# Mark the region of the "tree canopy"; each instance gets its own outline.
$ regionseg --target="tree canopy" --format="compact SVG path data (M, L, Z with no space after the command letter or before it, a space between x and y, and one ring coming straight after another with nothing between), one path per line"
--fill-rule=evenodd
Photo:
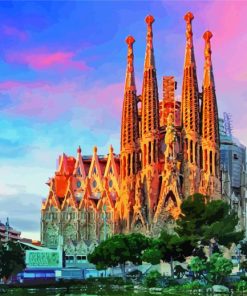
M181 206L181 214L177 222L176 233L180 236L187 236L195 246L199 240L203 244L208 244L211 239L215 239L218 244L229 247L232 243L237 243L242 240L244 235L243 231L236 231L236 227L238 223L238 217L230 208L228 204L221 200L215 200L209 201L208 197L202 195L197 193L184 200Z
M158 264L161 260L170 263L171 267L171 271L172 277L174 272L173 269L173 261L183 262L187 256L191 255L193 248L191 241L187 238L183 236L180 237L176 234L171 234L164 230L163 230L160 235L158 239L154 239L150 247L144 251L143 257L142 255L143 260L152 264Z
M133 233L126 235L122 234L118 234L111 237L104 241L94 249L92 253L88 255L88 259L91 263L95 264L98 270L103 269L110 267L114 267L119 265L122 269L123 275L125 275L125 266L126 262L131 262L134 264L141 264L142 260L142 254L144 250L148 248L150 241L147 237L139 233Z
M3 278L4 280L8 280L10 276L16 274L21 271L25 268L25 256L24 251L23 251L18 243L9 241L8 244L6 244L0 243L0 263L1 261L0 268L0 278Z
M211 256L210 257L208 261L207 261L198 257L193 257L190 262L189 266L192 272L193 271L194 273L196 278L201 279L199 278L203 278L208 282L212 284L221 284L225 277L231 274L233 268L233 264L230 259L225 259L222 255L218 253L215 253Z

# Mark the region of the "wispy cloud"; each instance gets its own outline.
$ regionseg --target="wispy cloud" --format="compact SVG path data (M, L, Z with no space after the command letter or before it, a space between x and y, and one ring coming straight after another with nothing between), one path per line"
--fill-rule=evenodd
M23 31L17 28L12 26L4 25L1 29L1 31L4 35L17 39L21 41L26 41L28 38L29 34L25 31Z
M76 54L73 52L55 51L57 52L39 52L39 51L33 52L30 51L26 52L18 52L14 51L6 53L6 57L5 58L8 63L11 63L25 65L32 69L37 70L42 70L54 68L58 68L61 70L74 69L78 70L83 71L89 70L89 66L87 66L86 62L82 60L76 60Z
M28 117L35 120L40 119L47 121L54 121L61 117L64 113L73 120L73 114L77 114L80 113L81 124L93 126L97 125L101 127L109 122L120 118L120 114L122 105L123 83L110 84L106 86L100 82L95 82L96 85L86 90L76 81L66 82L66 81L56 84L42 81L32 82L10 81L4 81L0 83L0 89L6 98L11 98L11 104L3 104L2 111L4 114L15 115L22 117Z

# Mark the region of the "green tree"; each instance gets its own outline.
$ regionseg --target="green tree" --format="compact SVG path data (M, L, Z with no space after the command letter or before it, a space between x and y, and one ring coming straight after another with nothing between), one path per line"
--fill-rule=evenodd
M158 241L154 241L150 247L144 251L142 258L143 261L146 262L151 263L153 265L159 264L161 260L162 254L160 250L158 248Z
M221 284L225 277L231 274L233 268L233 264L231 261L231 260L224 258L221 254L215 253L210 257L208 262L207 264L207 268L209 271L208 278L209 282L213 283L214 284Z
M0 278L4 279L4 281L6 281L11 277L9 276L14 275L21 271L25 268L25 254L23 250L21 248L19 243L14 242L10 242L7 244L0 243L0 263L1 261L0 268Z
M151 247L144 251L143 256L143 260L152 264L158 264L161 260L169 263L171 270L171 276L174 277L174 261L184 262L187 256L191 255L193 249L193 245L192 245L190 240L184 236L180 237L176 234L171 234L164 230L163 230L160 235L158 239L153 239Z
M125 277L125 268L126 262L131 262L134 264L141 264L142 260L142 254L145 249L148 248L150 241L147 237L139 233L133 233L128 235L120 234L115 235L104 241L97 246L92 253L88 255L88 259L91 263L95 264L97 269L105 269L109 267L115 267L120 265L124 279Z
M195 278L199 279L203 277L206 281L212 284L221 284L225 277L231 274L233 267L231 260L224 258L221 254L215 253L213 255L209 257L208 261L205 260L198 257L193 257L190 262L189 265L190 269L194 272L195 276Z
M206 260L201 258L197 256L194 256L190 261L189 266L190 270L194 273L194 277L197 279L200 279L203 275L203 274L206 270L207 269Z
M155 270L156 271L153 271L149 272L145 278L145 282L144 282L147 287L149 288L153 287L157 287L162 277L160 273L159 272Z
M211 248L211 253L215 252L219 252L217 245L218 244L228 247L233 243L238 243L242 239L244 235L243 231L236 231L236 227L238 223L237 215L231 211L229 205L221 200L215 200L209 201L209 198L197 193L184 200L181 206L181 211L182 213L177 221L177 226L175 230L179 236L185 236L191 240L191 242L196 248L199 242L203 245L209 245ZM210 242L213 238L217 243L212 246Z

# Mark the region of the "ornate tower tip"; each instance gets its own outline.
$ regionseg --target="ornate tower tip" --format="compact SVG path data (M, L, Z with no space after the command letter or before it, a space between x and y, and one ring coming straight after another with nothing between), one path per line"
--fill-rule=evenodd
M114 149L113 149L112 145L110 145L109 150L110 153L113 153Z
M154 21L155 20L153 16L152 15L148 15L145 19L146 23L149 25L151 25Z
M206 42L210 41L210 40L213 36L213 35L210 31L206 31L203 35L203 39L204 38Z
M81 154L81 147L79 146L77 150L78 153Z
M97 148L98 147L94 146L93 151L94 155L95 154L97 153Z
M194 18L194 14L193 16L192 12L187 12L184 17L184 19L187 23L191 23L191 22Z
M126 42L130 47L135 41L134 37L130 36L129 35L126 39Z

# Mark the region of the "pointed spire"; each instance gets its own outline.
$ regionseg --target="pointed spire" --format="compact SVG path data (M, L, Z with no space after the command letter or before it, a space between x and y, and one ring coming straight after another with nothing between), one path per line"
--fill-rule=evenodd
M133 44L135 41L135 40L132 36L128 36L126 39L126 42L128 46L127 61L126 77L125 84L125 91L132 90L136 90L134 72L134 67L133 63L134 59L133 48Z
M147 33L146 42L147 40L144 66L144 70L142 92L142 118L141 116L142 124L141 123L142 131L142 137L148 136L148 137L152 134L157 134L159 129L159 108L158 91L157 78L156 74L154 54L153 45L153 39L152 24L154 21L154 16L149 15L144 19L147 24Z
M109 150L109 154L113 154L114 150L112 145L110 145Z
M186 134L189 134L191 131L199 134L200 130L199 117L199 96L198 85L195 60L193 42L192 21L194 18L193 13L189 12L185 14L184 19L186 22L186 46L185 50L184 71L183 77L182 98L182 121L184 130Z
M146 48L145 58L144 71L150 69L155 68L155 64L153 46L153 39L152 24L154 21L155 20L153 16L149 15L145 18L147 25Z
M81 154L81 148L82 147L78 146L77 153L80 154Z
M132 147L133 148L136 144L137 139L139 135L138 126L138 114L137 105L136 90L134 72L134 63L133 44L136 40L131 36L126 37L126 42L128 46L128 51L127 64L124 96L122 113L121 138L121 152L128 147Z
M186 22L186 43L185 62L185 67L187 67L191 65L193 63L195 63L194 51L193 44L193 39L192 22L193 18L194 20L194 15L190 12L189 12L185 14L184 19Z
M213 35L210 31L206 31L203 36L203 37L205 41L205 47L204 54L205 58L204 71L204 75L203 86L206 87L212 84L213 87L214 85L214 80L212 66L211 53L211 45L210 40L213 36Z
M214 80L212 63L211 56L211 47L210 40L213 35L210 31L206 31L203 36L205 43L205 48L204 52L205 60L204 65L203 88L202 114L202 134L203 138L208 140L217 146L219 145L219 137L218 116L218 112L216 96L215 91L215 85Z

